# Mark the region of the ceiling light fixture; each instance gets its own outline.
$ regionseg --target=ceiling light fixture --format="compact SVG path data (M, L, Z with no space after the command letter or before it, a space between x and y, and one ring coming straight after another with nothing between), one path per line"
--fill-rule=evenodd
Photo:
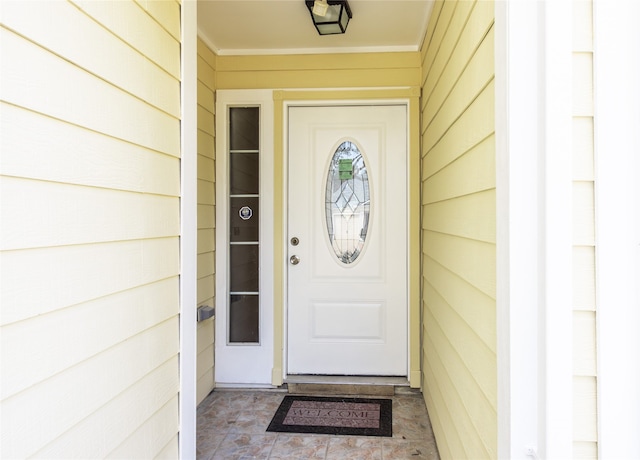
M314 24L317 30L320 35L339 34L345 33L349 21L352 16L350 8L346 0L304 0L310 12Z

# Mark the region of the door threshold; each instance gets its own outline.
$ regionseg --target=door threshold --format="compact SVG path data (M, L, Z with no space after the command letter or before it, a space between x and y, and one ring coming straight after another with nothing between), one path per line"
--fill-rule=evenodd
M409 386L408 378L403 376L356 376L334 375L302 375L292 374L285 377L285 383L311 383L334 384L342 384L369 385L373 384L377 385L400 386Z
M409 380L405 377L352 376L314 375L288 375L285 380L289 394L309 394L350 395L393 396L397 389L408 389L409 385Z

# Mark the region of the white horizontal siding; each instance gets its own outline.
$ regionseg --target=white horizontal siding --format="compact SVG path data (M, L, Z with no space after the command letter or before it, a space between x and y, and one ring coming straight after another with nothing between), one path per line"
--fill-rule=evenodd
M5 29L0 29L0 40L4 43L1 58L3 70L3 83L0 87L0 97L6 102L124 140L158 151L179 156L179 119L154 107L59 57ZM123 112L129 116L123 117Z
M140 51L134 48L108 29L101 27L96 27L95 20L70 2L64 1L41 2L36 9L30 2L15 1L3 3L3 16L6 22L11 24L11 29L20 35L25 36L50 52L59 55L79 68L100 78L175 117L179 116L179 100L180 80L160 66L146 58ZM58 33L61 24L74 24L64 34ZM176 2L153 2L158 4L167 3L178 7ZM96 52L95 43L100 43L100 51ZM52 21L52 16L58 20Z
M102 26L116 35L136 49L147 58L176 78L180 78L180 60L175 57L180 55L180 42L177 36L180 25L179 14L179 2L175 2L178 8L168 4L165 8L148 8L149 2L117 1L113 2L107 1L102 2L91 0L70 0ZM149 15L160 11L159 22ZM140 6L147 6L146 10ZM166 17L168 12L171 17ZM170 0L165 2L170 4ZM173 35L169 31L173 31Z
M593 117L587 116L573 116L573 176L574 180L591 181L594 179L594 130Z
M594 185L593 181L573 181L573 244L579 246L593 246L595 241L594 208Z
M590 376L592 377L597 375L596 356L596 313L593 311L581 311L577 310L573 312L573 370L574 376Z
M177 318L173 318L103 351L91 359L79 363L37 385L28 388L2 401L3 457L18 458L32 455L68 431L73 438L77 424L88 418L134 384L143 384L152 371L177 355ZM118 405L119 416L115 419L106 420L111 426L124 423L124 419L140 416L130 404ZM92 433L82 432L82 442L96 442L104 436L99 430ZM69 452L69 456L79 458L94 457L88 451L81 455ZM74 449L74 441L66 441L70 449ZM177 363L172 371L177 382ZM95 456L100 456L97 450ZM58 456L64 456L59 451Z
M573 458L580 459L597 458L597 399L596 306L595 269L596 250L595 241L594 122L593 39L593 1L576 0L572 2L573 8L573 93L572 97L573 133L573 191L572 195L573 245L573 391Z
M596 388L596 381L594 377L574 376L573 383L573 421L573 434L575 442L597 442L597 417Z
M180 36L180 22L174 19L180 15L180 4L181 0L135 0L137 4L141 6L145 10L156 20L158 24L162 27L175 39L179 42Z
M173 421L177 419L178 415L178 398L175 396L158 410L154 417L149 418L124 441L114 450L109 453L106 458L116 459L129 458L149 459L161 454L162 450L159 450L159 446L164 446L171 441L175 441L175 431L171 429ZM171 458L179 458L176 455Z
M153 456L158 450L175 431L172 427L176 419L169 419L166 415L175 415L175 412L166 414L158 411L158 407L163 408L171 399L175 399L178 391L178 361L176 355L171 360L166 362L108 402L54 441L36 453L36 457L47 458L69 457L73 458L106 457L114 445L118 445L134 434L147 422L161 424L166 438L148 449ZM123 407L127 407L130 415L125 418L120 418ZM103 432L100 441L96 443L95 432ZM130 451L134 451L143 447L138 445L131 445ZM138 443L144 439L137 439Z
M0 341L3 365L0 408L2 423L0 457L87 458L107 457L149 458L174 455L178 446L179 257L180 219L180 45L179 40L180 6L178 2L58 2L10 2L3 5L0 104L2 154L0 161L1 228L0 233Z
M0 211L0 218L4 222L20 222L19 229L4 225L0 231L0 242L5 250L127 240L170 237L179 233L179 197L120 191L18 178L5 178L0 186L0 194L21 198L13 200L7 200Z
M585 52L573 52L573 112L574 116L593 116L594 109L593 104L593 53Z
M592 0L576 0L572 2L573 16L573 25L572 29L573 35L573 50L577 52L586 51L593 52L593 4Z
M577 459L594 460L598 458L598 446L596 442L587 442L575 441L573 444L573 458Z
M179 158L171 155L162 155L155 151L106 135L98 135L91 130L46 116L37 116L31 111L0 102L0 134L4 144L12 146L12 155L0 154L0 170L4 175L109 189L160 195L176 196L180 193Z
M178 439L177 435L169 441L164 447L154 458L159 459L174 460L180 457L179 450L178 445L179 447Z
M160 280L177 276L179 271L178 260L178 238L168 238L44 248L39 250L7 251L0 252L0 263L2 267L2 276L0 288L0 302L2 306L2 324L8 324L30 318Z
M573 251L573 300L574 310L595 310L596 306L595 301L595 248L587 246L574 246Z
M172 278L131 289L82 303L73 308L66 308L38 316L29 321L20 321L3 327L0 341L3 351L2 361L3 373L2 399L8 397L45 380L51 375L55 375L76 364L91 358L103 351L175 316L175 300L178 294L177 278ZM91 324L92 327L78 328L77 324ZM22 337L36 337L40 340L21 340Z

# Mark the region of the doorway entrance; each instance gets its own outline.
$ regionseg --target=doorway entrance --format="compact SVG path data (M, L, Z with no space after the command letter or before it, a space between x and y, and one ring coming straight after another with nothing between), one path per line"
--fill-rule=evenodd
M342 106L289 106L287 254L288 259L287 316L287 374L408 376L407 226L407 105L346 105Z

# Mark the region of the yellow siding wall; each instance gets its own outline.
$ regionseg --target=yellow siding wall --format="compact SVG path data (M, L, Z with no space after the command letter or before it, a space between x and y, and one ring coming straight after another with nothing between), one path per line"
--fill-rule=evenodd
M1 27L0 155L0 246L1 428L1 458L93 458L109 456L127 458L178 457L178 372L180 131L180 5L177 1L151 2L101 2L99 1L3 2Z
M419 56L416 52L396 53L335 54L313 55L239 56L217 56L216 83L218 89L338 88L406 86L418 86L420 77Z
M423 330L423 389L441 457L445 459L480 458L497 458L496 279L494 92L494 4L488 1L461 1L447 0L436 2L422 49L422 158Z
M596 335L595 262L594 183L594 128L593 87L593 22L591 1L577 0L573 2L573 76L574 80L573 109L573 269L574 276L573 291L573 327L574 349L573 363L574 417L574 458L597 458Z
M215 70L216 90L221 89L336 89L336 91L304 91L304 96L296 95L307 99L371 99L380 97L380 91L360 91L361 89L389 87L416 88L420 83L420 54L416 52L392 53L332 54L312 55L216 56ZM275 275L274 306L275 338L274 365L274 384L280 384L282 376L282 350L284 336L280 326L284 323L283 299L282 260L275 258L273 271ZM282 138L276 135L274 177L275 206L274 211L274 250L276 254L281 252L280 242L284 240L283 217L285 210L283 189ZM283 133L282 114L276 107L275 133ZM412 236L411 243L417 253L418 239ZM288 98L292 97L291 92L277 96ZM412 151L417 152L417 146L411 145ZM398 97L390 93L389 98Z
M216 56L202 41L198 39L198 86L197 90L198 108L198 205L197 279L197 297L198 305L214 306L215 284L215 162L215 99L215 68ZM214 387L214 318L198 323L197 352L197 403L201 402Z

